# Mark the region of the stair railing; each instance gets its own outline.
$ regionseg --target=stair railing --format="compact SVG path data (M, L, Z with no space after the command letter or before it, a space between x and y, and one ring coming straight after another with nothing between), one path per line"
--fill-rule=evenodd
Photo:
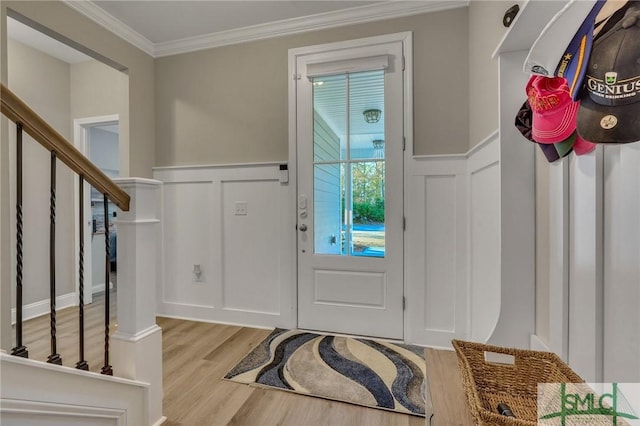
M56 330L55 273L56 260L55 253L56 183L56 164L59 159L78 175L79 179L79 299L79 359L75 367L86 371L90 368L84 357L84 243L83 190L85 181L91 185L104 196L105 231L105 283L109 284L110 268L110 252L108 214L108 200L124 211L129 211L130 196L114 182L26 104L5 86L0 85L1 113L16 124L17 135L16 140L16 308L16 344L11 353L17 356L28 357L28 351L23 341L22 325L23 303L23 252L22 241L23 237L22 188L23 179L22 136L24 131L51 153L50 172L50 236L49 240L50 296L50 329L51 351L46 362L62 365L62 358L57 352ZM104 364L101 369L102 374L113 375L113 370L109 362L109 338L110 302L108 284L105 289L105 315Z

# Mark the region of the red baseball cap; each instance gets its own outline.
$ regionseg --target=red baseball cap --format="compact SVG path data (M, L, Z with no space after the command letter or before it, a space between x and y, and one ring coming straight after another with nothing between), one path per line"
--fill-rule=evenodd
M573 102L566 78L556 77L551 78L535 75L530 78L525 90L533 113L532 128L532 136L535 141L541 143L554 143L568 139L576 129L576 119L579 106L579 102Z

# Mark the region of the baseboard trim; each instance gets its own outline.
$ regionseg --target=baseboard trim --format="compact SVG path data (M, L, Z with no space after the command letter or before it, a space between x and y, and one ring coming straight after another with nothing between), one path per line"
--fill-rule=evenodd
M167 419L167 417L166 416L162 416L159 420L152 425L155 426L159 426L165 423Z
M99 284L94 284L92 287L92 294L100 293L105 291L105 284L103 283L97 283ZM110 282L109 285L109 289L112 290L113 288L113 282Z
M23 321L38 317L46 314L50 312L50 307L49 300L46 299L41 301L36 302L23 306L23 313L22 315ZM77 297L75 292L74 292L56 297L56 309L58 310L77 305ZM11 323L15 325L16 319L16 308L11 308Z
M210 319L188 316L182 315L178 315L162 313L159 312L155 315L158 317L200 322L224 325L228 325L242 327L246 327L260 329L271 330L275 328L275 326L269 326L229 321Z

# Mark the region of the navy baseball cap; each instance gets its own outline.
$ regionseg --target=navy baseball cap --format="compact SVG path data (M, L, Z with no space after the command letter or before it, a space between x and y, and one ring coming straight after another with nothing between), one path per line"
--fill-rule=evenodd
M576 101L580 98L583 80L585 75L592 47L595 22L598 14L605 4L606 0L598 0L589 13L575 34L567 47L555 71L554 75L558 77L564 77L567 81L572 99Z
M592 25L598 13L606 1L602 0L570 0L550 21L542 31L531 47L523 65L524 72L550 77L554 76L556 71L567 54L567 47L571 45L572 41L577 38L579 39L583 33L588 33L591 27L590 37L594 37ZM580 46L580 42L570 53L577 53Z

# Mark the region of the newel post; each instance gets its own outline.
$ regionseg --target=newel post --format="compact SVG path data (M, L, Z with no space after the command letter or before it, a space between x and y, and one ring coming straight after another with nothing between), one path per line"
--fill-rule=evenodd
M131 196L130 211L118 211L117 226L117 271L118 275L117 294L117 330L112 337L111 342L114 375L149 383L148 424L156 424L162 417L162 330L156 323L156 289L157 283L156 268L158 264L158 248L160 232L159 210L161 182L156 180L137 178L114 179Z

